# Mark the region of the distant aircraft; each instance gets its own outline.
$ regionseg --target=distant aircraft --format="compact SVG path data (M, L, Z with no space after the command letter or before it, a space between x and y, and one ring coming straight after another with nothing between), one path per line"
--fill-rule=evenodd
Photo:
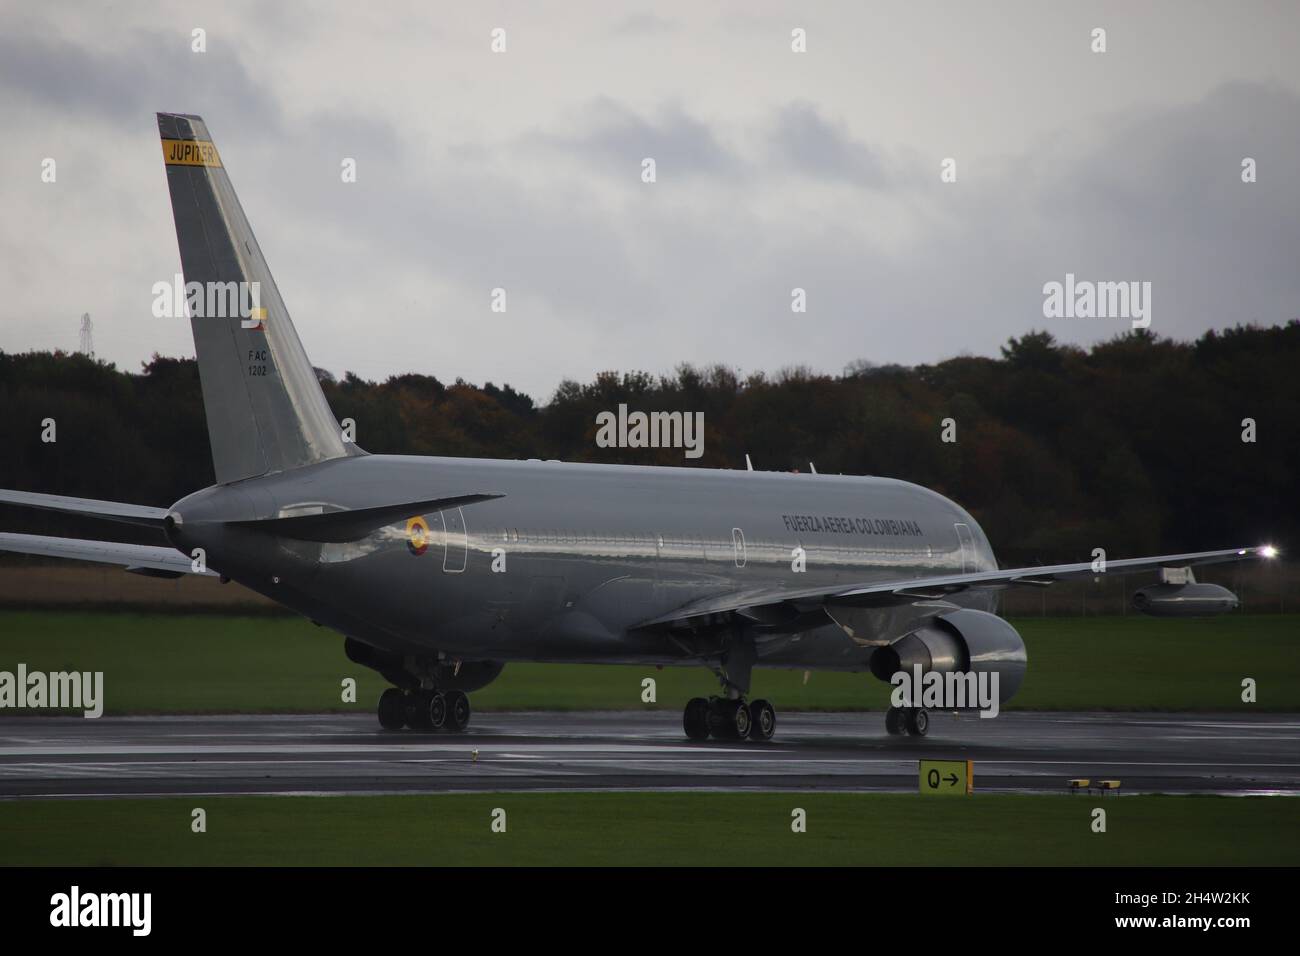
M885 681L900 673L997 674L1002 702L1014 695L1028 666L1024 643L1014 628L995 613L1000 590L1096 575L1092 562L999 570L986 535L965 509L931 490L899 480L808 474L366 454L348 439L331 412L204 122L197 115L157 115L186 288L238 302L245 286L259 290L252 309L189 308L217 483L164 508L1 490L0 502L149 526L169 547L0 533L0 549L114 564L148 575L220 574L340 633L349 659L377 671L393 685L377 701L383 728L464 729L471 716L467 693L487 685L512 661L706 665L717 675L720 692L685 703L684 730L689 738L770 739L777 713L767 700L748 700L754 667L868 672ZM1138 593L1139 609L1156 614L1215 613L1237 606L1231 591L1192 579L1191 566L1274 556L1268 546L1109 561L1104 572L1160 571L1163 582ZM889 733L925 735L930 722L924 706L891 707L885 720Z

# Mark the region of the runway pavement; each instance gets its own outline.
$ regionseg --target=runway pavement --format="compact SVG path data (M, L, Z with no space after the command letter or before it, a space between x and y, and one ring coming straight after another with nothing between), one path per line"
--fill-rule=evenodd
M163 716L86 719L71 717L7 717L0 720L0 798L265 793L365 793L585 789L798 789L884 791L915 790L920 757L972 759L977 790L1065 792L1068 777L1119 778L1124 792L1300 793L1300 715L1115 714L1010 712L993 719L934 714L928 738L888 738L881 713L779 715L777 735L771 742L687 742L676 712L553 713L476 713L468 733L382 732L372 715Z

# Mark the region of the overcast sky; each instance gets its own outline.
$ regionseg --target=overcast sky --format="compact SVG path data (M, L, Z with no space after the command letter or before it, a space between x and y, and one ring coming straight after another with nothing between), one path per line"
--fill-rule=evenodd
M1298 3L686 3L528 2L494 3L0 3L0 351L77 347L80 314L91 312L98 355L132 371L151 354L193 355L188 322L151 316L152 285L180 270L154 111L198 112L206 120L314 365L375 379L405 371L511 384L545 401L559 381L609 369L669 372L679 361L771 370L799 363L837 373L852 359L917 364L965 353L994 355L1009 336L1044 327L1063 339L1087 344L1125 329L1123 319L1044 319L1043 284L1066 277L1152 282L1152 331L1183 338L1240 322L1275 324L1300 315L1300 11ZM792 288L807 289L807 314L791 313ZM1242 158L1257 160L1258 183L1241 183ZM489 310L492 288L507 289L507 313ZM1092 28L1106 28L1107 53L1092 53ZM940 182L941 161L956 159L957 183ZM357 160L357 183L340 181L344 157ZM791 52L792 29L807 30L807 53ZM57 183L40 181L45 157L57 160ZM490 52L494 27L506 29L506 53ZM641 182L644 157L656 159L657 183ZM193 28L206 29L207 52L191 52Z

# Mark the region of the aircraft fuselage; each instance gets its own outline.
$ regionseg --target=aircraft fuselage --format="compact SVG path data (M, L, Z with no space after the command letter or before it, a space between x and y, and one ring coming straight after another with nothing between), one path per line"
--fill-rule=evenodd
M168 535L185 553L203 547L207 564L224 575L351 637L397 654L441 654L450 659L670 663L696 660L709 645L708 633L693 633L688 641L662 630L633 627L704 596L750 588L800 590L997 568L988 540L971 515L951 501L919 485L884 478L571 463L371 455L335 460L289 472L204 489L172 506L180 521ZM385 527L358 542L333 544L290 540L228 524L233 521L471 493L501 494L499 498ZM767 629L759 645L760 665L864 670L869 652L830 622L802 633ZM969 591L951 603L993 611L989 594ZM881 630L896 631L893 619L881 621Z

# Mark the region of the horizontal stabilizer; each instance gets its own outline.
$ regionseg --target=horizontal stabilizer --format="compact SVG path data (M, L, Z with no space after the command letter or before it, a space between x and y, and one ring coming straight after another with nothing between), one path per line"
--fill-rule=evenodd
M147 526L161 529L167 513L166 509L132 504L38 493L0 489L0 504L5 504L84 515L109 520Z
M360 540L380 528L411 517L440 512L504 496L499 494L469 494L357 509L339 510L230 522L236 526L262 531L286 538L323 543L342 543Z
M0 533L0 551L4 551L117 565L136 573L167 577L178 577L184 574L215 575L210 569L195 570L190 558L174 549L166 547L10 533Z

